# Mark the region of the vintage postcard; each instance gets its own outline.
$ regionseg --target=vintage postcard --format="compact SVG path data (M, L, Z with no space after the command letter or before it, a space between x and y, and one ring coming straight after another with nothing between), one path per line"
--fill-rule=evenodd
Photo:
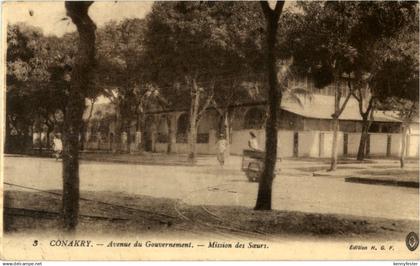
M259 2L189 1L82 1L7 1L2 3L2 83L1 150L2 226L0 255L2 260L372 260L419 260L419 23L418 2L390 1L263 1Z

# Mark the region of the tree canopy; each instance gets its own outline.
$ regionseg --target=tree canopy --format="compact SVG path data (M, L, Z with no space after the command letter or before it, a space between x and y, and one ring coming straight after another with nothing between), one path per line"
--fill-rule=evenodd
M225 84L235 80L255 79L256 69L261 74L261 55L262 37L260 32L263 22L259 6L255 3L227 2L159 2L154 4L151 12L147 17L146 46L148 65L151 70L151 79L169 94L178 95L176 103L188 106L182 93L187 77L193 77L197 79L199 86L206 88L213 82L217 88L219 84Z
M294 60L294 69L301 73L310 74L314 77L317 86L321 88L333 82L333 80L357 71L369 72L376 56L372 51L377 48L379 42L382 46L387 39L401 31L403 25L408 25L407 21L412 20L416 10L416 2L397 2L393 1L383 2L372 1L344 2L329 1L325 2L299 2L298 6L302 11L283 18L289 21L290 25L280 32L280 46L283 52L282 57L292 56Z

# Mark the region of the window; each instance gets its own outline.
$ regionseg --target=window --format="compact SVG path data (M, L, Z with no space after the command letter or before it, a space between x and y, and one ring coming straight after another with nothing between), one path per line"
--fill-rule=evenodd
M356 132L358 131L357 124L360 122L350 121L346 121L340 120L339 126L340 130L340 131L347 132Z
M381 127L381 132L384 133L398 133L399 131L399 125L394 123L385 123L387 124L382 124Z
M373 122L370 127L369 130L369 132L378 133L379 131L379 124L374 122Z

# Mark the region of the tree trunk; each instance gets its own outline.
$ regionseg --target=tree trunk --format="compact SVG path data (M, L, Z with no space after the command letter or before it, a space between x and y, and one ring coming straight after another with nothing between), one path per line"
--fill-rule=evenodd
M228 157L230 156L230 148L231 138L230 140L231 134L231 125L229 115L229 110L225 115L225 125L226 143L226 147L225 156Z
M137 110L136 112L136 131L137 133L140 129L140 114Z
M126 145L128 154L129 153L131 153L131 149L130 151L131 145L131 121L129 120L127 121L126 122L126 132L127 138Z
M65 2L66 12L76 26L79 34L79 38L78 51L75 62L70 83L69 97L64 118L63 143L63 204L62 208L63 214L64 229L69 232L74 232L78 223L79 201L79 133L83 120L83 116L85 105L85 98L87 86L90 82L90 75L93 67L95 52L95 31L96 27L94 23L90 18L88 14L88 9L93 2L70 2Z
M142 152L146 149L145 129L146 125L145 126L146 120L145 122L145 117L144 112L140 117L140 127L141 137L140 142L139 151Z
M127 147L128 139L128 135L126 123L127 123L126 119L121 116L120 117L121 121L120 130L120 146L119 144L120 151L124 152L128 152ZM123 137L125 132L125 143L123 143Z
M137 144L136 148L138 152L139 151L141 150L141 135L142 137L141 127L140 116L141 116L139 111L137 107L136 109L136 126L135 140ZM138 139L138 134L140 131L140 139Z
M402 130L402 141L400 155L400 168L404 168L405 164L405 158L407 146L406 144L408 128L408 124L407 126L404 122Z
M27 143L27 138L28 130L26 126L24 126L23 130L22 128L22 132L21 135L22 133L21 142L20 140L21 145L20 152L23 153L26 151L27 145L26 147Z
M121 120L119 115L118 114L119 111L117 109L116 112L114 122L114 135L112 151L115 153L120 151L121 135Z
M82 150L82 152L85 148L85 144L84 146L86 139L86 134L87 124L85 121L81 127L80 133L81 137L80 142L80 150Z
M363 116L362 127L362 131L358 149L357 158L358 161L363 161L365 157L366 151L366 146L368 137L368 133L370 125L370 121L369 121L367 116Z
M333 126L333 139L332 148L331 163L329 171L333 171L336 170L337 166L338 154L338 149L337 145L338 139L339 121L338 118L333 118L332 122Z
M172 128L172 122L171 117L169 114L167 117L167 126L168 130L167 143L167 153L173 153L173 147L175 138L174 137L174 132Z
M188 157L190 161L194 163L196 159L196 151L197 129L197 119L199 106L200 94L197 84L195 79L192 80L191 89L191 97L190 116L190 120L188 141L189 153Z
M51 147L50 142L50 135L52 131L51 125L47 125L47 129L46 144L46 148L47 152Z
M332 114L333 139L332 150L331 160L331 164L329 170L327 171L332 171L336 170L337 166L338 154L338 146L337 144L338 140L339 122L339 118L341 114L344 110L352 94L351 91L348 93L342 105L340 107L340 102L342 94L341 92L341 88L339 82L338 82L340 75L335 75L336 82L335 86L334 110L334 114Z
M42 154L42 150L43 146L42 141L42 132L44 131L40 131L39 134L40 134L39 141L39 146L38 151L40 155Z
M189 147L189 155L188 157L190 161L194 163L196 160L196 151L197 133L197 129L195 123L192 123L190 127L188 139Z
M157 133L158 132L154 129L156 128L152 128L150 132L150 151L154 153L155 152L156 152Z
M272 196L272 185L277 157L277 110L280 105L282 97L281 90L278 90L278 84L276 66L276 58L275 49L278 21L284 5L283 1L277 2L274 11L269 7L268 2L264 1L260 3L266 18L267 33L266 37L267 45L266 64L268 72L268 80L269 84L268 93L269 117L266 124L265 165L263 172L260 178L258 193L255 210L271 210Z
M38 138L37 142L38 140L38 153L41 154L42 152L42 143L41 139L43 138L41 138L42 132L42 125L40 116L38 113L37 120L38 122L37 126Z
M5 144L4 142L5 152L7 153L11 152L11 146L10 148L11 139L10 141L11 135L11 130L9 120L9 115L6 115L5 124L6 127L5 132Z
M88 126L93 113L94 103L95 105L95 100L91 100L91 105L89 115L85 122L84 120L81 129L80 136L81 134L80 144L81 150L84 150L84 146L86 139L86 130Z
M31 152L33 151L34 147L34 132L35 126L33 123L31 130Z

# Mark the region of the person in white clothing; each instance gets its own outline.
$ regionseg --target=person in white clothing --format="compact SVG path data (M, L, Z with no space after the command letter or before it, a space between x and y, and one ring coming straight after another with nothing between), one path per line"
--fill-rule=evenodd
M223 134L220 134L219 140L218 140L216 144L217 148L217 159L219 162L220 166L224 167L225 157L225 153L227 144Z
M259 147L258 141L255 134L252 131L248 134L250 134L251 138L248 142L248 145L251 150L255 150L256 151L260 150Z
M59 136L60 135L55 135L53 141L53 147L54 155L57 161L61 156L63 148L63 145L61 140Z

